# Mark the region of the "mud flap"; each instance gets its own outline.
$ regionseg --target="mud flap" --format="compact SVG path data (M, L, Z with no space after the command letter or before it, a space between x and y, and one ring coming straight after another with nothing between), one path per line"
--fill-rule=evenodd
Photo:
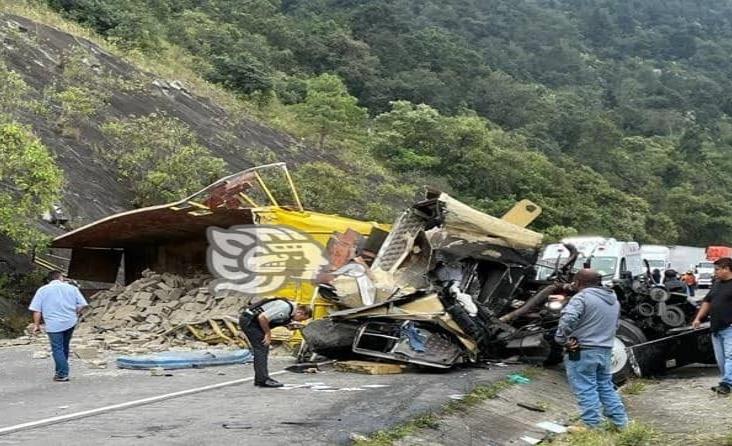
M676 334L632 346L627 349L633 372L640 377L646 377L662 374L667 370L694 363L714 364L715 362L710 336L710 330L707 328L696 330L685 328Z

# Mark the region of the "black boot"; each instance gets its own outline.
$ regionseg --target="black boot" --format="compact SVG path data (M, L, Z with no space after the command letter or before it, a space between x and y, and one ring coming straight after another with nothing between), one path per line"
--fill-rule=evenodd
M258 387L265 387L272 388L283 387L283 384L273 379L269 378L263 382L258 383L256 382L253 384Z

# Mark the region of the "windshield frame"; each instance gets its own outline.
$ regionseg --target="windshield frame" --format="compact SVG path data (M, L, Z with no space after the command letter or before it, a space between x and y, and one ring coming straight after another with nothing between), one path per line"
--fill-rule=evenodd
M554 266L557 265L557 258L545 258L538 261L535 266L537 273L537 279L544 280L554 271ZM603 261L607 260L612 262L612 268L609 272L606 268L601 271L604 276L614 276L617 272L619 265L618 257L614 256L591 256L591 268L596 269L597 261L599 258ZM576 260L571 271L575 273L582 269L584 264L588 259L580 255ZM561 267L565 264L568 259L560 257L558 266Z

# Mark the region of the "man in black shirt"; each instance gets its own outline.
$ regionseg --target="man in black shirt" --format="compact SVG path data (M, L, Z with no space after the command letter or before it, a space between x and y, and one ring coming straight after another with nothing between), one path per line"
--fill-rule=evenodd
M694 328L698 328L707 315L710 315L712 339L715 355L721 374L720 384L711 389L722 395L729 395L732 388L732 258L720 258L715 263L715 283L705 298L699 311L692 324Z
M239 323L249 342L250 349L254 357L254 366L255 374L254 385L261 387L282 387L282 384L270 378L267 367L269 348L271 341L271 328L285 326L291 330L301 328L297 323L308 319L313 316L311 309L303 305L295 305L285 298L275 298L273 299L266 299L250 306L241 314Z

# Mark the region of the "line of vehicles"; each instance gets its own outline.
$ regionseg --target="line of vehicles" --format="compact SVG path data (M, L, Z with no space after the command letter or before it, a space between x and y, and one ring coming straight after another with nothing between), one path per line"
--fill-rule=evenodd
M608 285L628 273L634 277L646 272L646 267L653 272L658 271L658 275L663 279L665 271L673 269L680 274L690 271L694 273L698 288L708 288L712 285L714 269L713 262L722 257L732 257L732 248L725 246L709 246L704 249L704 258L685 257L695 262L688 264L672 264L673 251L678 247L659 245L641 245L632 241L620 241L610 238L590 236L564 238L560 243L547 245L541 253L537 266L537 280L544 280L559 266L566 262L570 254L565 245L570 244L577 248L579 255L575 265L589 264L605 276L604 284Z

